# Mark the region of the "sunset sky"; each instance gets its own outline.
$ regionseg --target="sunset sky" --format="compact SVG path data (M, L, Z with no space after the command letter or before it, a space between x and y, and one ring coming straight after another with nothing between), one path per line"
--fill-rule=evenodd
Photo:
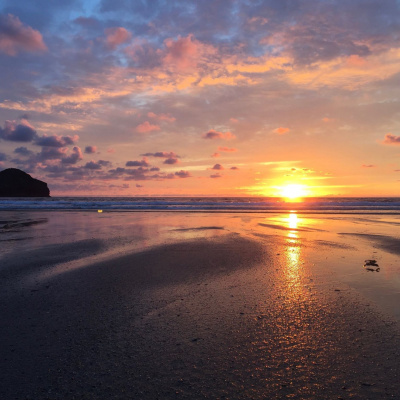
M136 1L124 0L0 0L0 169L12 167L19 168L48 183L52 195L101 195L114 196L177 195L216 195L221 196L280 195L287 184L300 185L304 195L381 196L400 196L400 2L395 0L267 0L263 1L205 0Z

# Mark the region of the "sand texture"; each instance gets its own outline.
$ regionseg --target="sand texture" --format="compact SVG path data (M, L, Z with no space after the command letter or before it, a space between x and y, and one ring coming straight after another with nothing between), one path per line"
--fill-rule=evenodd
M376 237L356 236L354 229L340 222L340 229L347 227L346 232L332 233L334 221L311 225L304 221L286 232L282 221L261 218L240 219L236 216L157 216L150 225L146 217L139 216L116 236L115 230L127 216L114 215L102 220L104 231L92 220L86 229L87 237L79 236L76 241L63 232L63 239L46 236L45 224L26 225L16 232L4 231L3 240L42 235L42 245L27 245L28 239L18 241L2 254L0 309L1 324L0 399L377 399L400 398L400 337L397 315L384 306L396 297L375 302L381 292L371 289L370 280L385 279L384 270L395 270L398 255L390 241L390 251L375 250ZM369 273L353 262L354 253L361 261L374 255L382 266L382 273ZM390 227L381 231L380 236L387 235ZM77 224L70 214L69 223ZM55 223L52 215L48 224Z

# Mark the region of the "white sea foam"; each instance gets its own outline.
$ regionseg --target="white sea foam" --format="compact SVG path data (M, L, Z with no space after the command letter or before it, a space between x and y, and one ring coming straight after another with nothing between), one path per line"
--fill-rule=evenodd
M196 198L180 197L127 198L115 197L55 197L51 198L0 198L0 210L94 210L137 211L141 210L146 211L158 210L163 211L262 211L266 212L271 211L290 210L324 212L400 212L400 198L310 198L302 202L286 202L277 198L234 198L208 198L202 197Z

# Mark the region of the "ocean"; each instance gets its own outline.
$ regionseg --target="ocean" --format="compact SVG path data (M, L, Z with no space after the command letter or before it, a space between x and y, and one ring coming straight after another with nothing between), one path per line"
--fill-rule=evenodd
M308 198L298 202L287 202L279 198L243 197L53 197L49 198L0 198L0 210L93 210L116 211L188 211L245 212L275 212L293 210L305 212L338 213L382 213L397 214L400 210L400 197L378 197L372 198L358 197L342 197Z

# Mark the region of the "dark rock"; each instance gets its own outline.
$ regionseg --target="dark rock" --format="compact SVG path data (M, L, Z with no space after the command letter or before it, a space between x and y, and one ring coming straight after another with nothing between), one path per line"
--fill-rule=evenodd
M0 197L50 197L50 192L46 183L42 181L33 178L28 174L18 169L10 168L0 172Z

